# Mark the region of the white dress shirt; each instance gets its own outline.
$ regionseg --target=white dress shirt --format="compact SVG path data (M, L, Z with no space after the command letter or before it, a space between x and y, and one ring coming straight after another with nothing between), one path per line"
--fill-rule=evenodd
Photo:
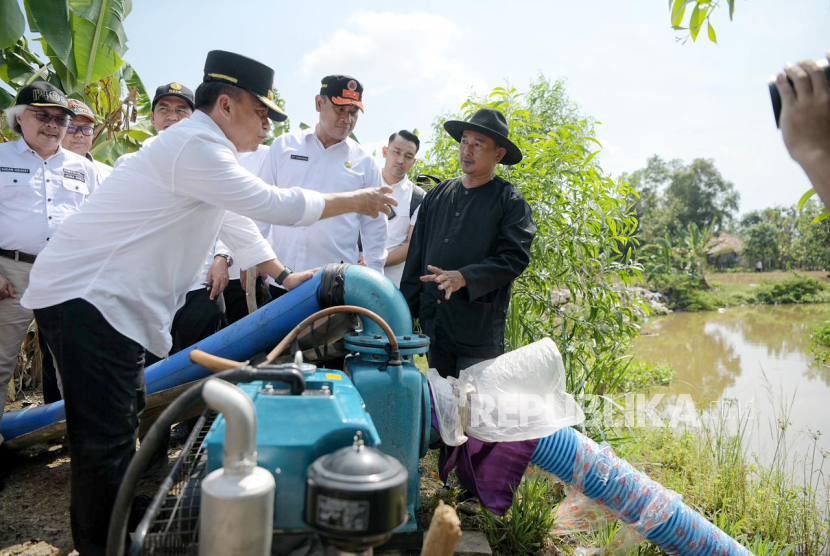
M415 225L419 206L410 218L409 214L414 184L405 176L401 181L395 184L386 184L393 188L392 195L399 203L394 209L396 214L394 218L388 219L388 228L387 251L391 252L406 243L409 235L410 227ZM384 274L399 287L405 263L405 261L396 265L384 267Z
M96 169L96 180L98 184L102 183L111 173L114 168L104 163L98 161L94 159L89 152L84 157L91 162L92 162Z
M77 214L63 225L33 266L29 286L20 303L29 309L44 308L80 297L96 307L111 326L160 357L168 353L172 345L170 330L174 313L183 305L188 288L198 278L207 254L218 237L232 249L243 268L275 257L251 220L238 214L281 225L308 225L319 219L326 203L320 194L298 189L283 190L271 187L238 165L236 149L209 116L197 110L190 119L177 123L117 168Z
M280 188L297 187L322 193L347 192L369 187L379 187L383 184L380 168L371 153L349 138L325 149L312 128L299 132L281 135L271 145L267 163L263 164L260 175L265 181ZM319 267L329 263L358 263L358 236L362 237L365 263L382 274L386 256L387 221L385 214L375 218L351 213L320 221L306 228L291 228L272 226L266 235L281 262L296 271Z
M96 172L94 165L83 157L58 146L56 153L44 160L22 139L0 144L0 249L18 251L37 256L53 238L58 228L68 216L78 211L86 199L97 187Z

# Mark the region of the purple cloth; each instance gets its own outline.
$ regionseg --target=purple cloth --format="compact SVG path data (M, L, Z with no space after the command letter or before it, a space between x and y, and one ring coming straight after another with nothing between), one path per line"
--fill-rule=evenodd
M439 466L439 475L444 483L454 467L461 484L467 491L476 496L484 507L498 515L503 515L512 503L514 490L518 487L536 448L539 439L523 441L494 443L482 441L469 437L466 443L459 446L447 446L440 443ZM439 426L434 407L434 401L430 392L432 407L431 426L439 431Z

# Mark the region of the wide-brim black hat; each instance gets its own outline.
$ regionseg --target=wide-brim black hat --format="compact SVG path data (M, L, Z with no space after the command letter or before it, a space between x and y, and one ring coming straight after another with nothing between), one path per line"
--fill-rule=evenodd
M508 151L500 163L506 165L514 165L521 161L523 157L521 150L508 138L509 128L505 116L498 110L487 108L481 108L467 121L451 120L444 123L443 127L456 141L460 142L464 131L469 130L476 131L494 139L499 146L504 148Z
M271 68L257 61L238 54L219 50L215 50L208 53L204 69L203 82L216 81L228 83L244 89L255 95L268 109L268 118L277 121L285 121L289 116L276 104L273 92L274 72Z

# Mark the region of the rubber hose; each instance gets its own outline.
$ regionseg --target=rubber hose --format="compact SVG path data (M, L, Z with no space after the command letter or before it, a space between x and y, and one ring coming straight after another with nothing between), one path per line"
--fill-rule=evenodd
M687 505L676 495L614 454L610 448L601 447L589 438L570 427L565 427L556 433L540 440L530 461L553 474L565 482L581 489L585 496L610 510L625 523L633 526L647 539L669 553L687 556L700 556L714 554L749 556L750 552L731 537Z

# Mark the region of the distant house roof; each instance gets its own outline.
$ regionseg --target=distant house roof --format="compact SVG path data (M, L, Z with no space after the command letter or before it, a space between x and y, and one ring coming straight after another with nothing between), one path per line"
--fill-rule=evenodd
M707 254L713 256L719 255L732 252L738 254L742 253L743 247L743 241L738 237L728 233L723 232L715 236L713 236L707 244Z

